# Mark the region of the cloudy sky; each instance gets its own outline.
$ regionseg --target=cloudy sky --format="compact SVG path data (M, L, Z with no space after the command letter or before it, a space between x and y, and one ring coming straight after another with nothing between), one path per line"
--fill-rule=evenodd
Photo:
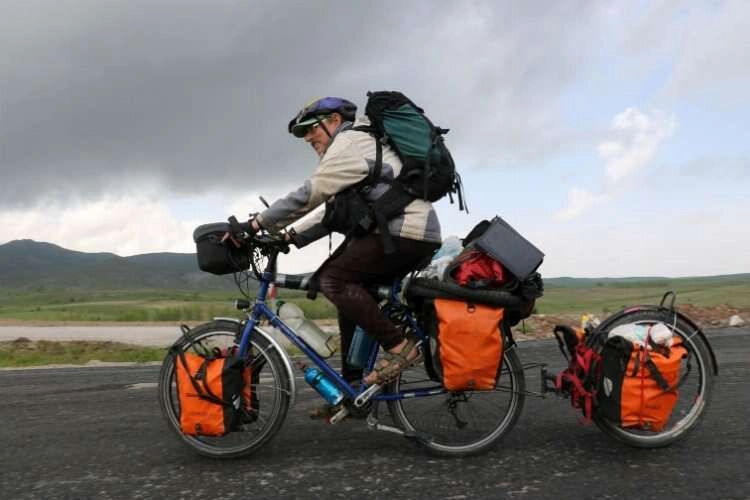
M299 186L318 162L311 148L285 132L287 122L311 97L341 95L364 107L366 90L399 89L425 108L435 123L451 129L447 139L465 183L471 214L465 215L445 201L438 204L444 235L464 235L479 219L501 215L547 254L541 272L547 276L682 276L750 272L750 91L750 3L744 1L484 2L220 1L30 1L0 3L0 243L25 237L83 251L109 251L124 255L162 251L193 252L192 228L261 209L259 194L270 200ZM328 252L327 240L285 257L281 267L290 272L311 270Z

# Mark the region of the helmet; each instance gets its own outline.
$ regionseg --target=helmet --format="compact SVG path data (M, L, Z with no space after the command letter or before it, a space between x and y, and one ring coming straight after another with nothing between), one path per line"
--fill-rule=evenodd
M288 131L299 138L304 137L307 131L309 126L320 121L322 117L335 112L339 113L345 121L354 121L357 107L351 102L345 99L336 97L325 97L311 101L289 122Z

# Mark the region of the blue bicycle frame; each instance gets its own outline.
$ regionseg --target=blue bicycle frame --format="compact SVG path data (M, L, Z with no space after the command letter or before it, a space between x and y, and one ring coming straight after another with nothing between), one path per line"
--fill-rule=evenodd
M238 348L240 357L247 356L253 331L262 319L266 319L297 347L332 381L351 399L355 399L366 390L367 386L362 383L357 390L344 380L341 375L310 347L288 326L284 323L266 303L266 299L270 285L274 280L274 273L265 270L261 277L259 290L254 304L248 314L249 318L244 326ZM368 399L374 401L385 401L428 396L445 393L445 389L440 384L436 383L434 388L430 387L387 394L378 394ZM388 305L385 309L385 313L398 302L398 294L400 290L400 283L396 283L391 287ZM374 368L379 348L379 343L375 342L369 355L365 372L370 371ZM410 325L422 341L426 342L427 338L419 328L413 316L407 315ZM346 357L346 352L341 354Z

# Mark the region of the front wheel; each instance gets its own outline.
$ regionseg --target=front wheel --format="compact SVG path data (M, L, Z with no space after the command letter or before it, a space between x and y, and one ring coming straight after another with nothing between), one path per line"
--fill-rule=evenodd
M589 345L599 352L603 346L606 335L615 326L632 323L647 326L663 323L673 330L673 335L679 336L689 355L682 362L680 370L684 377L684 381L677 390L678 398L669 421L662 431L656 432L629 427L625 428L616 423L594 414L593 420L602 431L620 441L632 446L642 448L653 448L667 446L684 437L698 425L704 415L711 395L714 375L710 349L702 335L698 335L694 327L680 317L664 310L641 310L623 314L607 324L607 328L598 333L590 340Z
M169 352L162 365L158 385L158 394L161 412L172 430L176 432L183 442L199 454L215 458L230 458L247 455L257 450L275 435L284 421L290 402L291 385L279 353L265 338L257 334L253 334L249 351L253 357L250 366L254 374L252 380L253 406L257 405L251 418L243 418L243 422L238 428L221 437L193 436L183 434L180 429L180 409L175 374L175 356ZM236 340L237 324L227 321L215 321L198 326L190 332L189 338L184 336L177 341L183 350L200 353L209 352L215 347L222 350L234 347Z
M494 390L482 391L449 392L433 395L389 401L389 410L396 424L408 432L416 432L423 437L419 442L431 453L442 456L467 456L481 453L487 450L514 427L523 409L525 385L524 372L514 346L504 352L499 376ZM404 371L387 389L392 393L436 385L426 374L423 367L416 366Z

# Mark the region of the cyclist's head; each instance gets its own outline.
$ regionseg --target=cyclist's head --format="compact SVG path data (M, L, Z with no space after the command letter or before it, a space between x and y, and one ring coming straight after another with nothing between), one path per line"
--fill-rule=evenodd
M354 121L356 110L356 105L346 99L335 97L324 97L312 101L305 105L293 119L289 122L288 131L296 137L301 138L305 137L311 126L319 123L335 113L340 115L341 121Z

